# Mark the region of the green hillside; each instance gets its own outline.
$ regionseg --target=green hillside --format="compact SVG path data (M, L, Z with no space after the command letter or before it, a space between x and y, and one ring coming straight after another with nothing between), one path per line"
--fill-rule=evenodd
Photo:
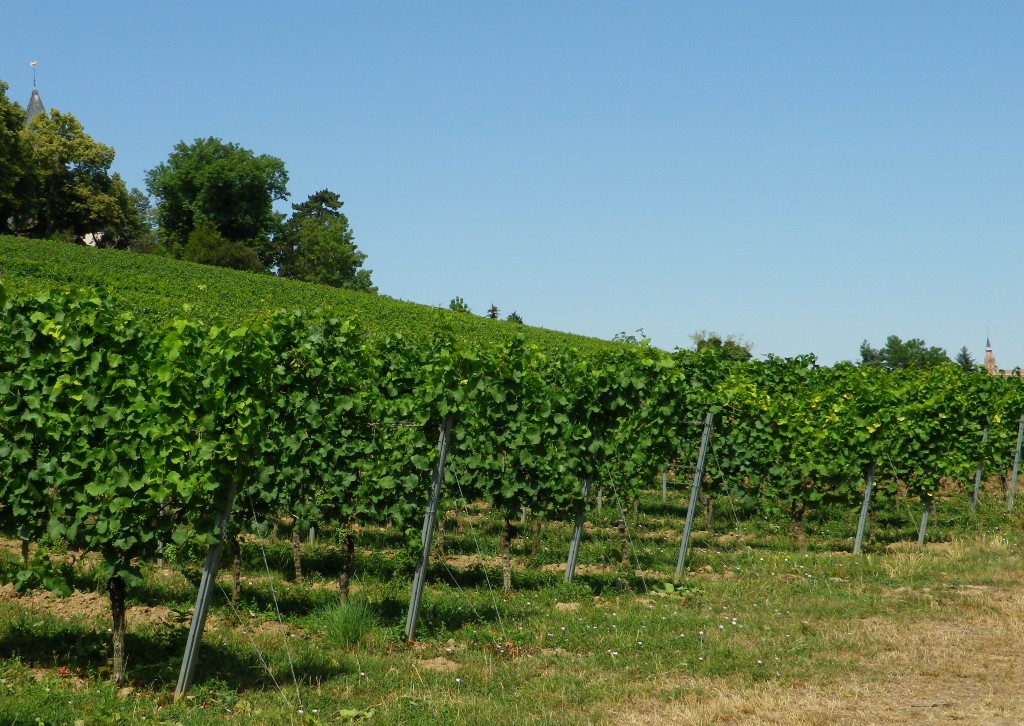
M391 333L422 334L447 327L462 339L498 342L520 331L540 347L594 350L615 346L610 342L475 316L369 294L202 265L157 256L91 248L59 242L0 236L0 280L10 295L25 295L56 287L93 287L103 289L125 307L149 319L162 320L191 316L212 320L242 322L267 311L277 309L329 310L354 319L373 337Z

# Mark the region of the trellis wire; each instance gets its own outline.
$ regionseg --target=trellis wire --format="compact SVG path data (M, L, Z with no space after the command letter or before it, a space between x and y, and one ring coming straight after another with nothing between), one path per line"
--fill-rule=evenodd
M462 489L460 479L457 474L454 477L459 493L460 498L463 504L463 510L467 517L467 522L476 547L478 556L483 560L483 556L479 538L477 531L469 517L469 512L466 498ZM494 587L491 583L486 567L483 567L484 578L490 594L503 640L506 636L506 633L497 598ZM445 563L445 567L452 576L457 588L464 593L464 590L455 579L454 575ZM479 616L478 610L471 605L475 615Z

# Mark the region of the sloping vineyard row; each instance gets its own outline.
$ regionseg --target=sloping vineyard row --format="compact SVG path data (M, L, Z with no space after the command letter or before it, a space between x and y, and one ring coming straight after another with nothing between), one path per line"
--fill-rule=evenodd
M581 480L599 481L620 504L631 501L668 461L685 467L701 433L695 423L709 411L716 415L715 452L709 471L711 489L737 491L797 521L819 502L856 503L868 464L876 461L881 476L922 499L935 495L942 477L968 482L980 457L1004 461L1015 440L1017 420L1024 410L1020 381L964 372L953 366L894 372L843 365L818 369L811 357L732 364L707 353L666 353L640 344L588 354L544 351L519 336L500 343L468 345L443 332L427 338L369 338L354 321L284 311L257 317L244 327L224 328L186 319L159 325L136 317L90 290L9 300L0 321L0 533L27 541L62 541L99 555L100 573L109 581L112 600L137 578L139 562L155 559L161 542L216 541L215 516L232 492L237 506L259 520L286 512L302 523L413 524L424 516L438 428L449 414L457 421L451 458L459 462L459 496L486 501L508 521L525 507L551 518L566 518L581 502ZM68 575L42 555L9 574L22 587L67 588ZM981 430L986 421L990 432L983 448Z

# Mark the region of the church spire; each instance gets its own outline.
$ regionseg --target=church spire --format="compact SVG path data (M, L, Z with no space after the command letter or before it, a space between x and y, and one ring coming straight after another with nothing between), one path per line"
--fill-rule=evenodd
M997 375L998 370L993 350L991 346L990 340L987 335L984 361L984 365L987 372L991 375Z
M30 64L33 70L33 88L30 100L26 112L25 123L26 127L35 117L41 113L45 113L45 108L42 102L36 86L36 70L37 62L33 60Z

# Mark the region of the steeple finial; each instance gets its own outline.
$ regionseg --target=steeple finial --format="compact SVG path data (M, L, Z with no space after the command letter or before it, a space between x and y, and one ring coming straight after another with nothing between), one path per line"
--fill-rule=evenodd
M36 80L36 73L37 61L33 60L29 64L33 71L33 88L35 89L37 85Z

